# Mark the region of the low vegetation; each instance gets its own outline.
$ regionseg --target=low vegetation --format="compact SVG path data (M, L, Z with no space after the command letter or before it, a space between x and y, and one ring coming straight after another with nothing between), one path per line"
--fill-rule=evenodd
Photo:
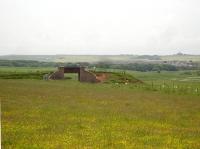
M91 71L97 75L97 77L100 76L101 82L109 84L125 84L125 85L129 84L133 85L130 87L145 90L159 91L167 93L190 94L194 94L199 95L200 93L200 82L199 71L175 71L173 72L165 71L158 73L154 71L149 72L131 71L127 71L116 69L111 69L97 68L94 70L89 70ZM0 72L0 79L36 79L41 80L43 79L45 75L50 74L57 69L55 68L50 68L52 67L47 68L37 67L33 68L21 67L1 67ZM65 79L77 81L78 79L78 75L76 74L65 74Z
M50 73L48 72L26 72L28 73L20 72L22 73L16 72L11 73L9 72L10 73L3 72L5 73L0 72L0 78L3 79L39 79L41 80L45 74Z
M96 84L80 83L74 80L58 81L28 80L0 80L1 87L0 94L2 109L2 148L47 148L51 149L60 148L194 148L198 149L200 146L200 123L199 112L200 101L198 96L190 95L184 95L164 94L160 92L154 92L136 88L132 88L128 85L121 86L110 84Z
M77 75L66 74L67 79L61 81L51 80L47 81L42 79L42 74L56 70L51 67L47 68L31 67L33 68L21 67L0 67L0 86L2 141L2 148L30 148L39 149L46 148L53 149L57 148L61 149L68 148L142 148L189 148L196 149L200 148L200 109L200 91L195 89L200 89L200 79L197 71L163 71L159 73L155 71L151 72L127 71L116 69L110 69L96 68L95 73L98 74L104 73L110 75L104 83L91 84L89 83L81 83L77 81ZM6 75L11 78L5 79ZM197 79L192 81L191 77ZM15 79L17 75L20 79Z
M88 62L78 62L74 63L68 62L46 62L27 60L0 60L0 67L49 67L68 66L83 66L91 69L95 67L99 68L110 69L119 69L136 71L140 71L144 72L149 71L155 71L159 73L159 72L164 71L171 71L190 70L196 70L200 68L200 63L194 63L192 62L188 64L187 63L182 66L183 65L168 64L161 61L159 62L147 62L149 63L139 61L127 62L123 62L113 63L112 61L94 62L96 63Z
M138 79L136 79L133 75L129 74L124 71L120 72L116 72L100 71L91 71L97 76L105 76L104 80L101 82L106 83L114 83L125 84L132 83L130 84L135 83L142 83L142 81Z
M130 70L146 72L147 71L158 71L156 72L165 71L176 71L181 69L181 67L177 67L172 65L166 64L155 64L151 63L153 64L143 63L135 63L119 64L115 64L107 62L101 62L97 64L96 63L95 67L109 69L117 69Z

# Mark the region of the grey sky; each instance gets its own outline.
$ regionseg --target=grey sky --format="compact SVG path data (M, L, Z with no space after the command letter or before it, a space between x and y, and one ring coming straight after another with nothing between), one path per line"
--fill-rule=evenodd
M200 54L200 0L0 0L0 54L86 54L173 54L180 51L185 53L196 54Z

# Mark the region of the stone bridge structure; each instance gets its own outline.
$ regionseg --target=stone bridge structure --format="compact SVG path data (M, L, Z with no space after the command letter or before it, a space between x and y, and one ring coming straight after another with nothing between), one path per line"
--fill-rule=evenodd
M78 73L78 80L81 82L85 82L96 83L101 81L99 80L98 80L96 75L93 73L89 71L85 70L85 68L83 67L58 67L58 70L54 72L54 73L49 76L49 79L57 80L62 79L64 79L64 74L67 73Z

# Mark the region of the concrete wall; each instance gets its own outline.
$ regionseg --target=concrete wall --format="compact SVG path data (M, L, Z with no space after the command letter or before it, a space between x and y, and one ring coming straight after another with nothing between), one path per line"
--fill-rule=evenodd
M49 76L49 79L57 80L58 79L64 79L64 67L63 70L61 66L61 68L59 67L60 68Z
M100 82L100 81L96 79L96 75L90 72L83 69L81 69L80 72L80 82L85 82L96 83Z

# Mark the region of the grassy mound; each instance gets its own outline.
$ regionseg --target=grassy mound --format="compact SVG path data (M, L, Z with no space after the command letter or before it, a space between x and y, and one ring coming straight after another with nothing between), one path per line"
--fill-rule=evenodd
M133 75L125 73L126 72L92 72L96 74L97 78L102 78L103 76L102 82L107 83L117 83L121 84L132 83L142 83L142 81L138 79L136 79Z

